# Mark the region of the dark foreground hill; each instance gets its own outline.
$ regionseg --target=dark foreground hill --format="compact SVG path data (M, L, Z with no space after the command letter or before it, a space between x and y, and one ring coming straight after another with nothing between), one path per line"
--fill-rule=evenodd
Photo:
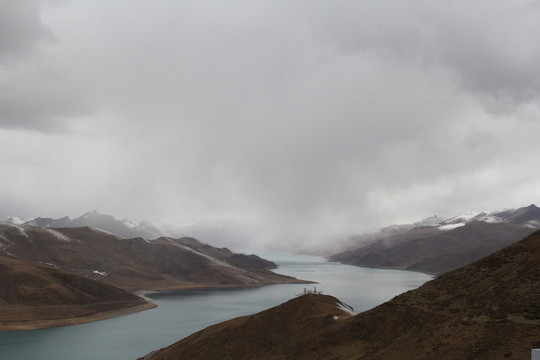
M352 309L335 298L327 295L304 295L293 299L281 305L253 315L236 318L204 329L167 348L161 350L152 356L152 360L159 359L205 359L209 360L220 359L272 359L277 355L289 354L292 356L296 354L296 347L298 343L309 342L316 336L321 335L332 329L337 329L343 321L351 316Z
M22 260L0 255L0 330L32 329L81 323L101 319L150 308L155 306L141 298L118 288L89 279L81 276Z
M277 267L273 263L253 255L236 254L225 248L217 248L190 238L161 238L150 241L141 238L123 239L115 235L91 227L69 228L52 228L24 225L0 225L0 253L32 261L74 273L128 290L161 290L200 287L255 286L291 282L301 282L300 280L271 272L268 268Z
M337 300L323 295L310 295L299 297L279 306L258 314L231 320L208 328L159 351L150 358L154 360L167 359L366 359L529 359L531 348L540 347L540 238L540 231L525 239L477 262L441 276L416 289L405 293L369 311L347 318Z

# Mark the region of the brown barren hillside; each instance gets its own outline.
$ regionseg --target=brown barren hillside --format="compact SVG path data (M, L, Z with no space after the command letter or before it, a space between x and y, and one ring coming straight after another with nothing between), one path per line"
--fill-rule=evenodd
M123 290L74 274L44 266L37 265L31 262L0 255L0 330L14 330L43 328L87 322L147 309L155 306L141 298Z
M499 223L473 222L449 231L441 231L436 227L427 227L415 228L407 232L382 239L369 245L330 256L328 260L359 266L365 266L381 268L388 268L417 271L435 275L447 272L476 261L520 240L537 230L536 229L517 224Z
M270 272L276 265L255 255L236 254L225 248L217 248L190 238L161 238L151 241L140 238L123 239L113 234L89 227L73 228L48 228L36 226L6 224L0 226L0 329L21 329L50 327L97 320L155 306L117 287L130 291L220 287L259 286L280 283L299 283L304 281Z
M274 273L268 269L276 266L272 263L253 255L236 254L225 248L217 248L190 238L161 238L150 241L141 238L123 239L115 235L91 227L69 228L47 228L25 225L0 225L0 252L75 273L132 291L137 290L160 290L210 287L257 286L281 283L305 282L294 278Z
M321 295L297 298L265 312L215 325L188 337L152 356L152 360L169 359L338 359L448 359L529 359L531 349L540 346L540 232L536 232L525 239L477 262L441 276L416 289L405 293L373 309L349 318L333 320L333 314L341 308L336 301ZM318 307L326 305L324 312Z
M256 314L237 318L212 326L200 331L169 347L161 350L152 356L152 360L167 359L204 359L211 360L234 359L260 359L272 358L277 354L289 353L293 356L296 352L296 343L308 341L315 336L335 328L351 315L352 309L335 298L327 295L315 295L309 294L295 298L281 305Z

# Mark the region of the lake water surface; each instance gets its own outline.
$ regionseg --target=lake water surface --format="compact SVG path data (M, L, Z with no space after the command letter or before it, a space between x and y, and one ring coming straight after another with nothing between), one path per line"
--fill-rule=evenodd
M139 313L92 323L59 328L30 331L0 332L0 359L32 360L37 359L66 360L107 360L111 359L124 360L134 360L154 350L167 346L192 333L219 322L239 316L255 313L287 301L305 288L311 289L315 286L326 294L332 295L355 308L355 312L362 312L390 299L397 294L416 288L432 277L421 273L365 268L326 262L322 258L309 256L265 254L264 257L278 263L280 267L276 272L294 276L301 279L319 282L319 284L295 284L277 285L247 289L209 290L194 290L155 294L150 296L159 307Z

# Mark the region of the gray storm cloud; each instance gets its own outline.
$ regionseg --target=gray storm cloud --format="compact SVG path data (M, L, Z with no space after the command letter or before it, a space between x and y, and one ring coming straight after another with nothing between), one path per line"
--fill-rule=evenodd
M0 59L7 62L14 61L18 58L28 54L38 42L52 39L51 33L42 23L40 17L40 11L41 7L38 1L0 1L0 43Z
M81 82L74 64L66 61L61 54L55 53L54 47L60 45L50 28L43 23L41 13L44 6L38 1L0 1L0 128L9 129L34 129L47 132L67 131L67 123L72 122L79 116L88 114L92 107L91 96L82 89L85 85Z
M27 11L8 1L0 6L21 18L0 41L15 56L0 63L0 169L11 176L0 179L1 212L6 215L72 216L94 208L126 218L166 217L180 220L222 217L249 223L251 241L261 244L276 243L307 246L398 222L413 221L432 214L452 215L462 211L527 205L539 198L536 136L539 132L539 59L540 7L533 1L412 2L302 1L172 2L114 1L48 2L26 2Z

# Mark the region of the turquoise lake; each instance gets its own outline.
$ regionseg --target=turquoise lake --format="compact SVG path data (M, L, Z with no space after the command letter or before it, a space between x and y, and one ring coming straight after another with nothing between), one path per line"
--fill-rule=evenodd
M167 346L192 333L219 322L239 316L251 314L280 304L302 292L304 288L321 290L326 294L333 295L354 308L355 312L362 312L384 302L401 293L418 287L433 277L420 273L403 271L363 268L329 262L320 257L274 254L263 254L262 256L277 263L280 267L276 272L294 276L305 280L315 281L319 284L287 284L245 289L176 291L149 295L159 307L138 313L92 323L59 328L30 331L0 332L0 359L24 360L44 359L59 360L110 360L134 360L154 350Z

